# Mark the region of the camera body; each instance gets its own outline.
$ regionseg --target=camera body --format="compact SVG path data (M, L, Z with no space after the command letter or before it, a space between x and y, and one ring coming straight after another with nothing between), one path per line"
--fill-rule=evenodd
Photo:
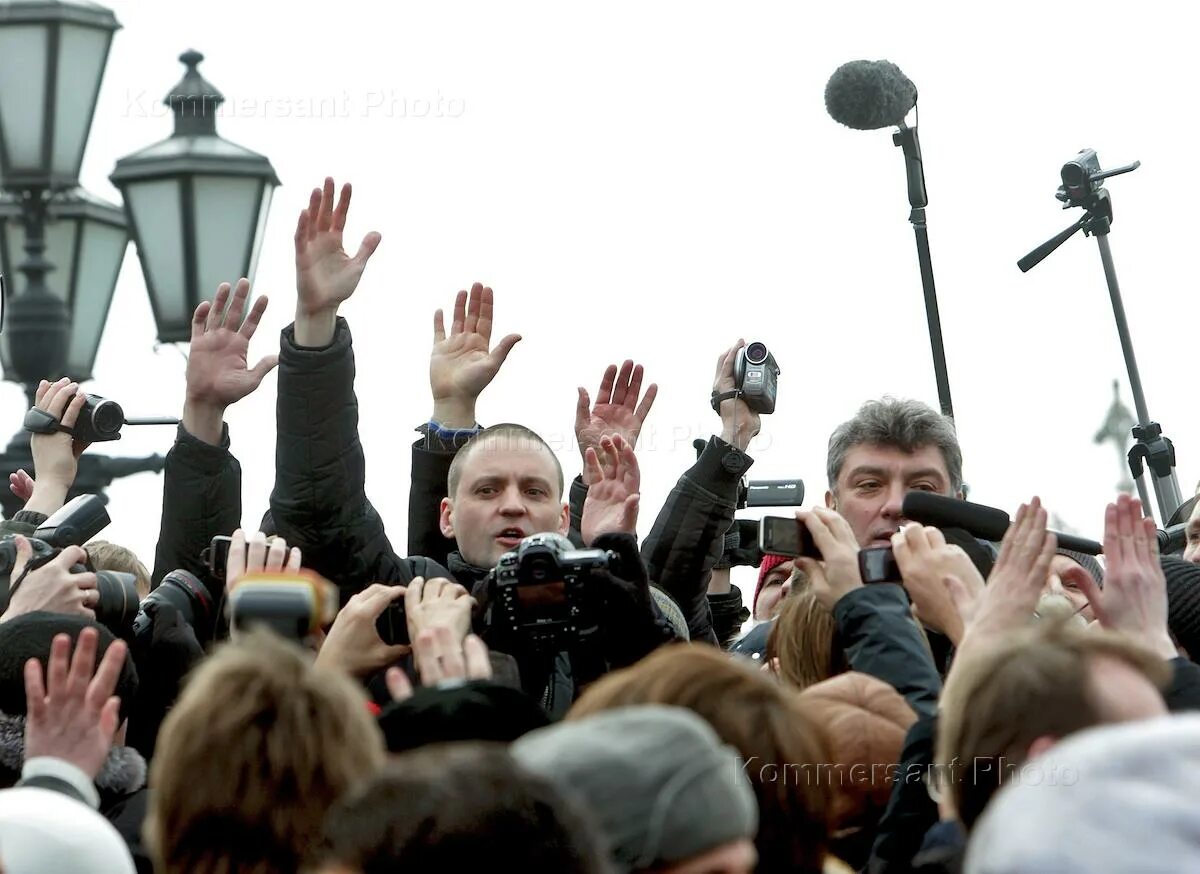
M579 645L598 630L600 621L600 592L593 576L608 570L615 557L613 553L599 549L576 549L566 537L552 532L525 537L515 550L504 554L492 572L489 587L494 593L491 624L530 650L542 653L558 652Z
M780 370L773 356L763 342L754 341L739 349L734 363L733 384L752 411L761 414L774 413L777 397L778 378Z

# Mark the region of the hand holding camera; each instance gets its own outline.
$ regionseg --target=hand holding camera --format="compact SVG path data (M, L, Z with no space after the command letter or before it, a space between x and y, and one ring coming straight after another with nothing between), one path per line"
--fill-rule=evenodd
M90 443L86 434L74 434L89 397L77 390L79 385L64 377L55 382L41 381L35 395L35 406L29 415L36 413L54 426L52 430L31 434L30 443L36 481L31 481L32 488L25 509L50 515L62 506L77 474L78 458Z
M407 587L404 602L409 639L414 642L424 630L446 627L452 631L456 640L461 641L471 629L472 611L476 602L463 586L444 578L435 578L428 580L417 576Z
M451 688L476 680L490 680L493 674L488 648L478 636L471 634L460 640L447 627L423 631L415 640L414 649L422 686ZM389 694L394 701L404 701L413 696L413 687L404 671L398 667L391 667L386 674L386 683Z
M10 589L7 609L0 616L0 623L24 613L43 611L84 616L89 619L95 619L95 611L100 599L96 574L92 572L75 572L75 568L87 561L87 554L80 546L68 546L44 564L25 573L26 568L34 557L34 548L30 540L20 535L14 535L12 541L15 548L15 558L10 575L11 583L20 580L14 591Z
M759 432L761 427L760 410L750 403L751 398L744 392L743 385L738 380L739 375L745 376L745 366L743 362L738 375L738 364L745 361L745 340L739 339L735 344L718 358L712 393L712 405L722 419L721 439L745 452L750 442ZM767 351L761 343L750 344L762 348L762 352ZM774 409L774 398L772 395L771 406L769 412Z
M808 531L822 558L820 562L804 555L796 558L795 565L808 576L812 590L817 600L829 610L845 595L863 585L859 562L859 544L849 524L838 512L822 507L817 507L808 511L797 511L796 518Z
M338 613L317 655L317 665L338 668L353 676L363 677L392 664L410 651L408 645L393 645L381 637L376 625L388 612L390 607L405 597L406 588L375 583L353 596Z

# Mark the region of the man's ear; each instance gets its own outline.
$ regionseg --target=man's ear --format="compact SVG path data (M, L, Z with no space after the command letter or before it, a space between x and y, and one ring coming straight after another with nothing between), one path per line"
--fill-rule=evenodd
M440 504L439 521L439 525L441 532L445 537L453 539L455 536L453 525L453 504L448 497L442 499Z
M825 506L830 509L837 510L837 504L835 496L831 490L827 490L825 493Z
M570 529L570 509L568 503L563 503L561 508L560 519L557 533L566 536Z

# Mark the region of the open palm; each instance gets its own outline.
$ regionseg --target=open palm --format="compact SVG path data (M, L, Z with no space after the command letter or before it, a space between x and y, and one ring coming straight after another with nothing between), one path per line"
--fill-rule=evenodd
M267 355L252 368L248 368L248 347L267 304L267 298L260 295L243 324L242 318L250 290L250 282L243 277L238 283L230 301L230 285L224 282L219 288L213 302L201 302L194 315L186 379L188 396L193 401L226 408L254 391L265 376L277 363L277 355Z
M295 234L298 304L308 314L334 309L352 295L358 284L367 262L381 241L381 236L375 232L367 233L354 257L349 256L343 248L343 235L352 191L350 183L344 184L335 209L333 178L326 178L323 189L313 189L308 207L300 213Z
M643 365L636 365L630 360L626 360L618 371L617 365L610 365L603 374L595 405L591 404L587 390L579 387L575 424L576 439L585 462L584 469L585 484L592 485L587 462L587 449L597 450L601 466L605 467L607 454L599 452L601 438L620 435L632 447L636 447L640 432L657 395L657 385L651 384L639 401L644 374Z
M640 470L632 445L620 435L606 436L600 439L598 449L589 448L585 454L585 470L591 481L582 512L580 532L585 544L591 545L598 536L608 533L622 533L635 534L640 500Z
M442 310L438 310L434 317L434 341L430 359L430 382L434 399L459 398L476 398L495 377L510 351L520 339L519 335L506 335L490 350L494 299L492 289L475 282L470 292L460 291L456 298L449 337L445 333Z

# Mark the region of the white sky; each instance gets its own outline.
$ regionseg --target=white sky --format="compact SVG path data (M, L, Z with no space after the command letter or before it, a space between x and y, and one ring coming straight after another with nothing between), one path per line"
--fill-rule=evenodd
M707 402L715 359L738 335L767 342L782 365L780 404L752 451L754 478L804 477L810 502L823 494L827 434L865 399L889 393L937 403L901 155L887 131L857 132L836 125L823 109L823 86L838 64L857 58L894 60L919 87L932 248L957 420L973 499L1011 509L1036 492L1079 533L1097 536L1118 475L1113 447L1092 445L1119 376L1126 405L1132 405L1096 244L1079 236L1027 276L1015 260L1073 220L1054 200L1060 166L1083 147L1095 147L1106 167L1142 159L1143 169L1110 182L1116 215L1111 241L1151 413L1176 442L1185 496L1200 475L1200 430L1179 377L1195 322L1193 196L1195 12L1173 4L991 4L605 3L255 3L111 2L120 19L83 168L83 185L115 201L107 176L118 158L170 134L170 119L158 102L183 74L175 56L193 46L208 57L200 71L230 99L217 126L223 136L269 156L283 182L275 197L254 289L272 298L251 355L270 352L295 303L291 237L297 212L326 173L357 186L348 236L379 229L384 240L346 314L354 332L369 493L403 552L411 429L428 417L427 359L432 311L477 279L497 289L497 337L512 330L525 336L480 404L480 421L521 420L557 444L570 476L580 463L570 440L577 384L594 390L606 363L634 357L661 389L643 440L643 535L673 482L693 460L691 441L720 427ZM179 414L185 361L173 349L153 349L153 324L135 251L130 246L90 389L120 401L130 415ZM273 483L275 375L227 417L244 474L245 521L257 522ZM161 503L161 480L145 473L112 486L108 537L152 560ZM172 428L131 429L105 452L167 452ZM0 404L14 428L23 404L17 387L5 383Z

